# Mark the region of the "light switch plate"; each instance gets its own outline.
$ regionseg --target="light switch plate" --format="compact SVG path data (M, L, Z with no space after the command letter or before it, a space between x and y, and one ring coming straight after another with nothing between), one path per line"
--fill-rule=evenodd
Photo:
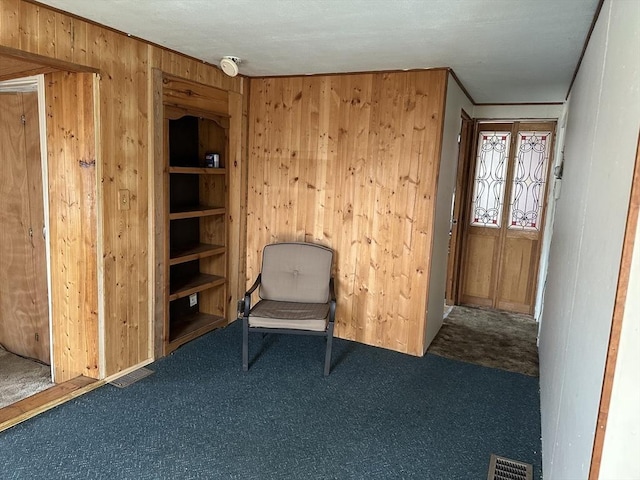
M189 295L189 305L190 307L194 307L198 302L197 297L197 293L192 293L194 294Z

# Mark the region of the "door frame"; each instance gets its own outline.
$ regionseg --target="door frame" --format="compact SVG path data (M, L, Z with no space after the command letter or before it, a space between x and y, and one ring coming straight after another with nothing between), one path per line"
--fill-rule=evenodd
M53 324L51 290L51 254L49 228L50 223L49 212L48 166L46 120L45 82L43 73L14 79L1 81L2 92L35 92L37 96L38 110L38 119L42 191L42 195L44 216L43 220L44 224L45 263L46 273L48 320L49 354L51 381L54 377Z
M54 381L55 377L54 351L53 338L52 289L51 258L50 223L49 207L50 203L49 197L48 154L46 114L45 83L44 74L40 74L36 76L37 85L39 128L42 178L44 217L45 239L45 247L47 282L48 315L50 355L50 360L51 380Z
M466 194L470 170L469 165L472 159L473 141L475 129L475 122L463 108L461 114L462 119L459 137L459 145L456 180L450 224L449 250L447 264L447 274L445 300L448 305L454 305L458 303L459 297L459 284L460 262L462 252L463 226L459 221L466 216L467 207Z

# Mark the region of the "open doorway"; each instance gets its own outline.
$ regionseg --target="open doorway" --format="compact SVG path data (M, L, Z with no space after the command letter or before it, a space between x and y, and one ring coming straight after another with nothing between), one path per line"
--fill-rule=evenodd
M98 299L98 218L96 198L99 194L98 136L96 127L99 117L98 105L100 80L97 69L18 50L0 45L0 82L12 81L34 75L38 76L38 97L39 133L41 140L43 189L47 238L49 333L30 331L32 338L38 333L38 341L49 340L49 377L56 384L47 389L0 409L0 432L36 414L100 385L97 379L104 375L99 336L102 327L98 313L101 308ZM29 239L38 232L42 235L42 228L30 226L27 230ZM0 181L15 182L2 172Z
M26 77L0 83L0 148L3 171L0 182L0 308L0 408L11 404L53 386L51 366L48 266L48 249L46 237L46 186L43 170L45 159L41 142L42 122L39 105L42 101L42 78Z

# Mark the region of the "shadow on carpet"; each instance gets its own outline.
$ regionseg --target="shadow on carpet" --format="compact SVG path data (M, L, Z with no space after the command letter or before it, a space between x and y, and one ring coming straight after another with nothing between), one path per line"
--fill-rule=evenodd
M442 328L429 347L428 352L443 357L537 377L539 373L537 342L537 324L533 318L526 315L481 308L454 306L444 320Z
M419 358L335 338L332 373L323 378L324 339L318 337L250 335L250 371L241 372L241 324L236 322L227 328L209 333L149 366L156 373L122 389L107 385L8 430L0 434L0 478L36 479L197 479L378 479L465 480L486 478L491 453L534 464L536 479L541 475L538 379L429 355Z

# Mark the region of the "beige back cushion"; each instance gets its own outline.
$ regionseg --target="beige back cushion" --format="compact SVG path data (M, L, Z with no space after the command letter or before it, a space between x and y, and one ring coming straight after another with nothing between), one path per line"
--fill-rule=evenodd
M326 303L329 299L329 286L333 253L331 249L318 245L307 243L278 243L265 246L263 252L260 293L260 297L267 300L307 303Z

